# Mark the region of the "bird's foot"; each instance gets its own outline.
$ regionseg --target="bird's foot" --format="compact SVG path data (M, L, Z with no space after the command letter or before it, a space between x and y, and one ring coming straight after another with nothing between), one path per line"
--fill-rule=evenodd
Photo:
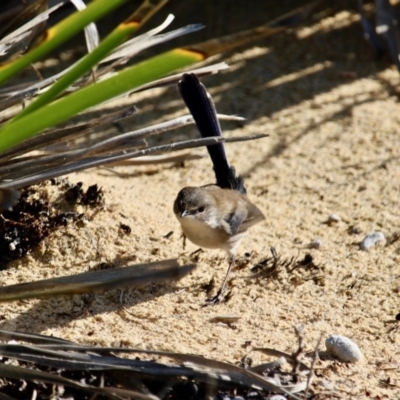
M192 257L193 257L197 256L203 252L202 248L198 248L198 249L192 252L192 254L191 252L189 256Z
M229 297L229 292L227 295L224 289L222 287L217 293L216 295L207 299L203 307L211 306L216 305L224 301L225 302Z

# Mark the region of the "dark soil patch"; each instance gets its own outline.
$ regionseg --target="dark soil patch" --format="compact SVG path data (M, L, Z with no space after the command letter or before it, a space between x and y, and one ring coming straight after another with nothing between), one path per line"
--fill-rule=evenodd
M59 227L67 225L68 221L78 222L84 217L84 213L76 211L76 205L80 204L93 208L100 208L103 204L103 192L95 185L90 186L85 192L82 188L82 182L75 185L69 184L67 180L54 180L37 185L22 190L20 198L11 211L4 211L0 216L0 269L5 269L10 261L23 257L38 246L40 242L44 239L53 231ZM49 193L49 186L56 186L60 195L53 201ZM80 224L76 224L78 229Z

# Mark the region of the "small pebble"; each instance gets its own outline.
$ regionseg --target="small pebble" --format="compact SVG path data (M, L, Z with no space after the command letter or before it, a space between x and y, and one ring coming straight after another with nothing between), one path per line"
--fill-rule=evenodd
M341 217L339 215L335 214L331 214L328 218L328 224L330 224L337 223L341 221Z
M344 362L352 363L360 361L363 357L361 351L357 345L348 338L343 336L337 335L333 335L326 338L325 345L329 353L333 355L341 361Z
M310 249L319 249L322 245L322 241L320 239L316 239L305 245L305 248Z
M268 399L271 400L287 400L287 397L284 396L279 394L277 394L272 396Z
M384 241L385 237L383 233L381 232L374 232L369 234L364 238L360 244L360 249L365 251L376 244L377 242Z

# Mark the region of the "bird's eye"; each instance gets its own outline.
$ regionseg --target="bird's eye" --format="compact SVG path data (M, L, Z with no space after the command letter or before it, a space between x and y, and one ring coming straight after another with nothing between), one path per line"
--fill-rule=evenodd
M197 209L197 213L203 213L205 211L205 207L203 206L202 206Z

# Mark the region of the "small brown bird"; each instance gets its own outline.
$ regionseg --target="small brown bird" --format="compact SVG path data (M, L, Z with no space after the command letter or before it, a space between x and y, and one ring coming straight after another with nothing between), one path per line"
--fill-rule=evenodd
M228 163L223 143L218 143L207 148L214 167L216 183L198 187L185 187L179 192L174 204L174 212L182 227L184 238L188 238L193 243L204 248L225 250L229 256L229 266L223 284L215 297L209 299L209 303L216 304L221 300L229 275L235 260L236 249L247 230L265 218L261 210L247 198L242 178L236 174L235 168ZM184 74L178 85L180 94L193 117L202 137L221 136L221 131L214 104L203 86L194 74Z

